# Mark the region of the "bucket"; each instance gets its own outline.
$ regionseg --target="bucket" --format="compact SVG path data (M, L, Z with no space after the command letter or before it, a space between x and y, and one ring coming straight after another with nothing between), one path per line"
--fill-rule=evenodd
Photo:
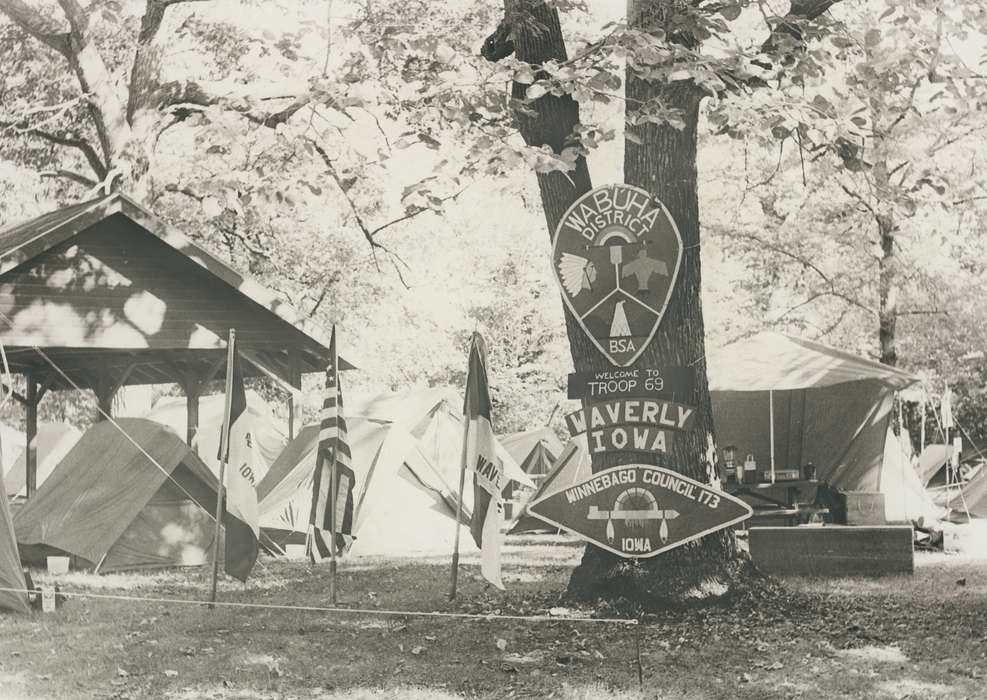
M69 566L70 558L62 556L47 556L47 563L48 573L52 575L67 574L69 570Z
M303 544L285 544L285 554L288 559L301 559L305 558L306 552L306 546Z

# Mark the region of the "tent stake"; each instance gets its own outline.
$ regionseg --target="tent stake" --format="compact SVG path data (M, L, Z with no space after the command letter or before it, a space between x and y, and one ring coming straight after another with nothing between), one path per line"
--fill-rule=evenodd
M224 417L222 430L220 438L220 467L215 516L215 529L213 547L210 600L209 608L214 609L217 596L217 580L218 576L220 527L222 517L225 470L228 457L228 450L231 410L234 353L235 349L235 330L231 328L229 332L226 372Z

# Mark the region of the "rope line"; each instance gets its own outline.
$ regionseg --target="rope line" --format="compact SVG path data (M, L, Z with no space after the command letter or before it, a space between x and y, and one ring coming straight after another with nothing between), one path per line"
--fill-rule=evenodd
M538 622L558 622L639 625L639 620L632 618L600 618L542 615L515 615L470 613L435 611L408 611L384 609L347 608L318 606L254 603L248 603L228 601L217 601L213 603L198 600L91 593L59 590L56 595L68 597L179 605L202 606L220 606L234 608L280 610L292 610L310 612L335 613L389 617L416 617L484 620L504 620ZM36 590L0 587L0 592L27 593L37 594Z

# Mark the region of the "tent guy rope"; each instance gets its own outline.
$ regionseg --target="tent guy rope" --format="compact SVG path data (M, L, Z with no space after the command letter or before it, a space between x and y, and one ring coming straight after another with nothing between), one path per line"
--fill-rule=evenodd
M68 597L123 601L172 605L211 606L250 609L285 610L388 617L415 617L461 619L483 621L505 620L539 622L589 623L636 626L641 623L635 618L601 618L545 615L520 615L490 614L438 611L417 611L316 606L217 601L213 602L190 599L132 596L117 594L106 594L59 590L58 595ZM24 589L0 587L0 592L37 593L35 591Z

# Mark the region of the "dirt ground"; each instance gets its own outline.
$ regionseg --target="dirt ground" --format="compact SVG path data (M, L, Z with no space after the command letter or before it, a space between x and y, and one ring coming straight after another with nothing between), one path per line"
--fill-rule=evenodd
M774 590L730 607L649 615L640 626L564 621L477 620L272 609L206 608L155 601L72 598L53 614L0 615L0 699L76 698L312 698L445 700L451 698L696 698L987 698L987 560L919 553L914 575L863 580L784 579ZM505 549L505 595L480 581L476 559L465 559L458 602L448 602L448 559L354 559L340 565L340 604L346 608L476 612L485 615L559 613L558 595L581 550L570 543L536 544L531 539ZM221 585L220 600L266 604L321 606L327 602L327 568L265 559L246 588L228 580ZM201 600L208 594L206 572L198 571L98 576L74 573L57 578L62 589L104 595Z

